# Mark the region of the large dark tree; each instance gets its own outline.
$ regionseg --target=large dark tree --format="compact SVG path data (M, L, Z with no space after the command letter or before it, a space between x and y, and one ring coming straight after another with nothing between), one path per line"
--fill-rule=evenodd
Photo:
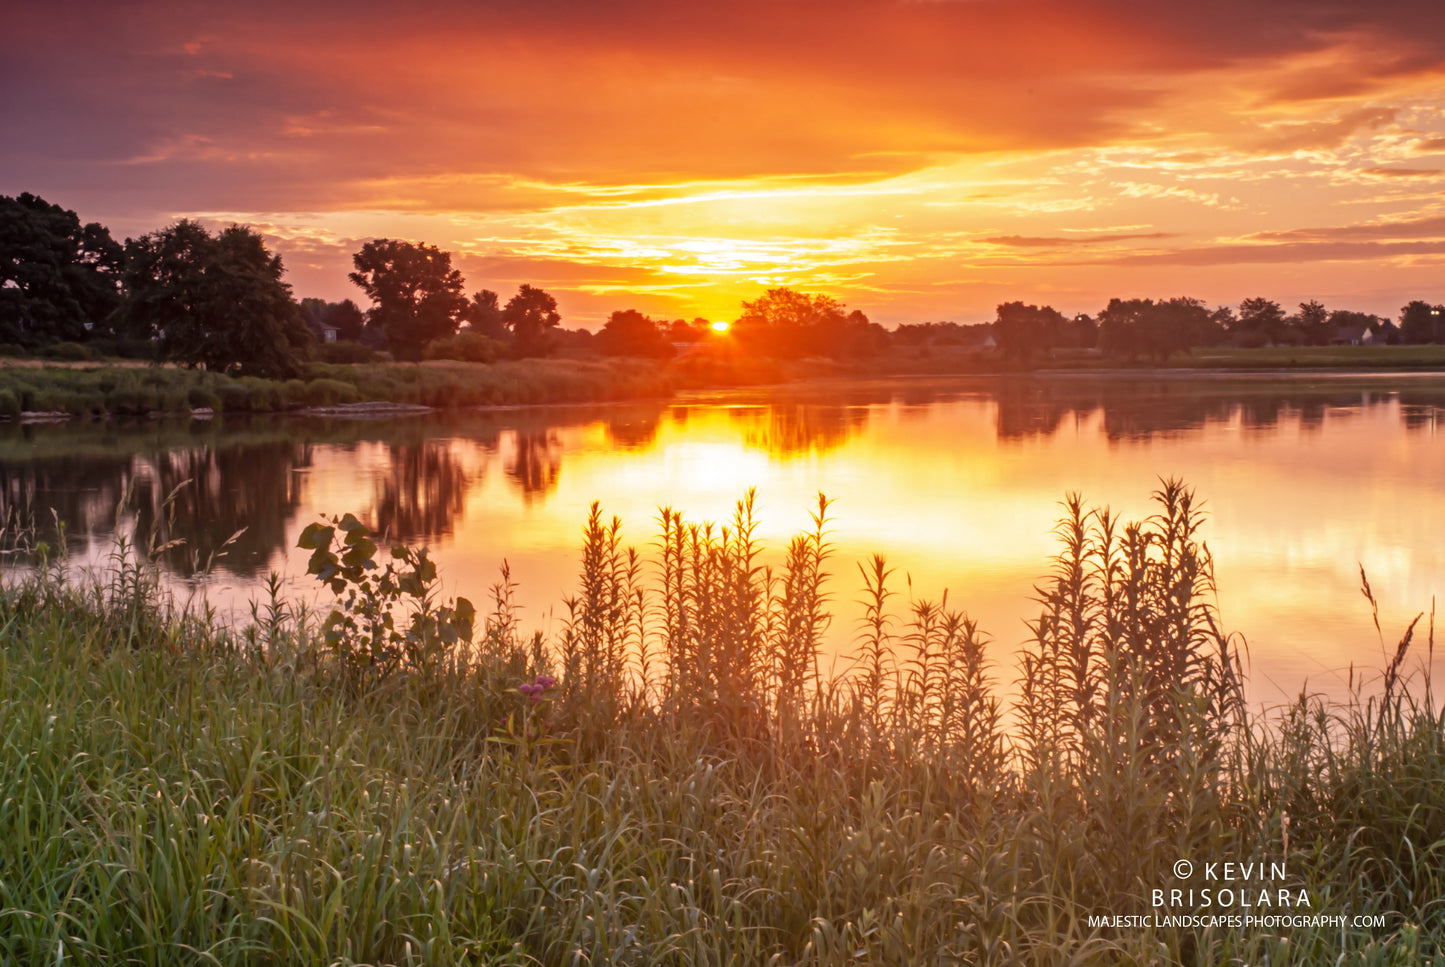
M213 236L195 221L183 220L172 226L126 242L124 278L127 295L119 316L121 327L131 335L155 341L160 357L221 372L277 377L294 375L308 356L312 338L285 281L280 257L269 254L259 233L235 224Z
M0 342L12 342L31 348L59 341L77 341L106 328L119 302L119 282L122 251L104 226L94 223L82 225L76 213L49 203L32 194L23 193L16 197L0 196Z
M1053 348L1059 344L1066 327L1066 320L1058 311L1049 306L1040 307L1019 302L1009 302L998 306L993 331L998 347L1006 357L1026 363L1040 355L1048 355Z
M742 312L732 330L735 339L755 354L780 357L826 356L837 357L865 355L887 345L889 334L859 310L848 312L843 304L830 296L805 294L786 288L774 288L755 300L742 302Z
M1231 329L1230 335L1237 344L1248 346L1259 346L1268 343L1280 343L1286 341L1287 322L1285 314L1278 303L1262 297L1247 298L1240 303L1237 321Z
M1312 346L1325 346L1329 344L1335 328L1330 322L1330 314L1324 306L1315 299L1305 303L1299 303L1299 313L1289 320L1296 327L1305 343Z
M597 337L597 343L602 352L607 355L662 358L672 357L676 351L661 325L636 309L613 311Z
M508 302L502 312L503 323L511 330L517 355L522 356L548 355L551 348L551 341L548 337L549 331L557 327L561 319L555 298L543 290L523 283L517 293Z
M433 246L392 239L378 239L367 243L353 257L356 271L349 274L350 280L360 286L374 304L368 314L369 322L384 331L389 350L399 359L420 360L423 347L431 341L454 334L467 301L462 293L463 280L460 272L452 268L450 254Z
M365 320L365 316L356 303L349 299L327 304L322 314L321 323L336 329L340 340L354 341L360 339Z
M732 329L735 339L755 354L782 357L797 357L824 354L829 348L830 338L843 329L846 317L843 304L826 295L811 295L786 288L773 288L755 300L742 302L742 311Z
M500 341L508 339L508 329L504 322L498 294L490 290L484 289L474 293L462 313L462 319L473 331L488 338Z
M1445 339L1445 306L1432 305L1420 300L1413 300L1400 310L1400 327L1402 340L1406 343L1421 344L1440 342Z
M1177 297L1169 300L1157 302L1149 299L1113 300L1099 314L1099 346L1107 354L1131 357L1144 356L1161 363L1176 352L1187 352L1192 346L1216 344L1224 335L1214 316L1199 299Z
M337 339L343 341L354 341L360 339L365 322L365 315L350 298L333 304L318 298L306 298L301 300L300 307L312 331L321 339L323 329L328 327L335 330Z

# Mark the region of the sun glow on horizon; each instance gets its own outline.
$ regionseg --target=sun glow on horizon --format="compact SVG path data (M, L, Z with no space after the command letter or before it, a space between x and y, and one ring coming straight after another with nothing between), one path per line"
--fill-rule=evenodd
M722 320L711 322L711 327L714 332L720 333L724 333L728 331L731 325L728 321Z

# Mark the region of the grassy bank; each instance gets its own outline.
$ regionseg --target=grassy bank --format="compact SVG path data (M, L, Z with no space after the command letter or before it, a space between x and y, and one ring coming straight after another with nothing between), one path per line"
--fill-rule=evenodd
M557 360L506 361L493 364L438 362L418 364L313 365L306 379L264 380L158 366L0 366L0 417L17 417L23 412L44 412L83 416L117 416L182 413L201 408L224 412L268 413L369 401L457 408L470 406L551 403L589 403L668 396L676 382L658 363L641 360Z
M859 364L844 364L844 369L868 374L927 375L996 373L1026 370L1137 370L1141 369L1274 370L1299 370L1318 369L1348 371L1438 370L1445 367L1445 346L1435 345L1390 346L1270 347L1261 348L1199 347L1161 359L1146 357L1131 359L1106 356L1095 350L1063 349L1025 364L1009 361L993 351L940 351L928 354L894 352Z
M665 361L609 357L515 360L491 364L442 361L419 363L313 364L304 379L276 380L241 378L169 367L76 362L0 366L0 419L35 413L98 417L188 413L196 408L227 412L269 413L374 401L449 409L477 406L605 402L669 397L677 389L759 385L826 377L898 375L986 375L1012 372L1019 367L996 355L979 352L929 355L889 353L863 360L756 360L734 352L714 352ZM1434 369L1445 366L1445 346L1311 347L1255 349L1201 349L1164 361L1127 363L1079 350L1034 363L1034 368L1054 370L1162 367L1172 369L1249 370L1327 369L1349 371Z
M1249 349L1223 348L1195 348L1189 355L1173 358L1168 365L1204 368L1273 369L1312 368L1358 370L1391 369L1437 369L1445 367L1445 346L1435 345L1397 346L1272 347Z
M376 570L364 562L387 558L350 519L307 532L315 569L342 589L334 615L296 615L276 599L259 605L252 628L228 631L169 605L148 565L131 558L98 585L67 580L57 566L9 576L0 599L0 953L15 963L1061 964L1418 964L1440 959L1445 881L1445 724L1429 695L1403 681L1411 645L1403 644L1379 697L1336 708L1308 700L1262 717L1238 703L1238 665L1209 605L1209 566L1188 492L1167 486L1155 517L1134 527L1073 503L1020 670L985 667L982 631L944 602L903 601L884 560L862 566L869 619L859 631L856 667L838 680L820 675L816 650L831 589L825 506L776 571L759 572L748 506L723 530L692 525L667 512L647 560L624 548L618 525L595 513L584 530L581 582L557 641L521 636L504 577L480 612L439 602L427 560L413 551ZM1307 893L1310 906L1262 911L1346 917L1345 926L1158 926L1154 914L1236 915L1261 909L1154 906L1153 889L1217 889L1206 863L1283 863L1283 878L1247 885ZM1021 675L1020 707L1001 708L995 677ZM1099 926L1099 916L1142 916L1144 925Z

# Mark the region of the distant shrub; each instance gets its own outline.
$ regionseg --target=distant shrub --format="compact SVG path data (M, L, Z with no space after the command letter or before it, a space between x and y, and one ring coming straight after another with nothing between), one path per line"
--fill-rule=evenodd
M321 378L313 380L307 384L307 400L310 405L325 406L356 402L360 400L360 395L355 386L336 379Z
M285 408L281 389L282 384L254 377L243 377L237 381L245 391L246 404L244 408L254 412L273 412Z
M145 386L138 380L128 377L119 381L105 397L106 408L113 413L123 415L140 415L159 409L158 394L154 387Z
M58 393L56 401L59 409L76 416L81 416L102 413L103 409L99 402L90 395L81 391L63 391Z
M278 389L283 409L292 409L304 407L310 403L308 385L305 381L298 379L290 379L280 385Z
M246 390L235 381L231 380L224 380L216 384L215 389L220 405L219 409L226 411L243 411L249 409Z
M0 389L0 417L14 418L19 416L22 411L20 399L12 389Z
M378 362L380 355L373 349L358 342L350 341L340 341L332 343L321 343L315 349L314 358L318 363L337 364L361 364Z
M172 413L182 413L188 411L191 407L187 390L180 386L173 386L157 390L157 408L163 412Z
M423 360L452 360L481 363L492 363L501 355L502 347L500 343L478 333L462 332L450 337L441 338L428 343L423 351Z

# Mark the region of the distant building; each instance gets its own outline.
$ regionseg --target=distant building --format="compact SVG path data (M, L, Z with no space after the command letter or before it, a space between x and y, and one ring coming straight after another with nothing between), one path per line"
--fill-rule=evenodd
M1379 327L1377 331L1367 331L1361 340L1361 345L1398 345L1401 341L1401 335L1399 327L1390 321L1385 321Z
M338 339L339 330L335 327L319 323L318 327L322 341L325 343L335 343Z
M1344 345L1357 346L1367 343L1371 334L1367 326L1338 326L1330 341L1330 345Z

